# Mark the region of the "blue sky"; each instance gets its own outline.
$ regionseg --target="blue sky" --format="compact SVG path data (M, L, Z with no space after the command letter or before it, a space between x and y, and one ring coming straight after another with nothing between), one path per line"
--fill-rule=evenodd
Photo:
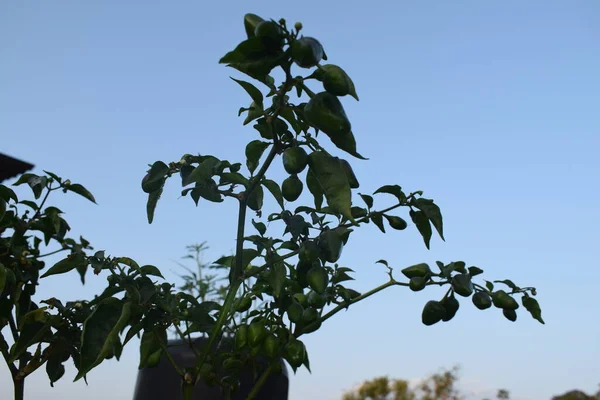
M354 80L361 102L343 98L361 152L371 159L354 163L363 192L371 192L384 184L398 183L408 191L421 189L441 206L445 220L447 242L435 239L427 252L415 228L383 235L369 225L353 235L353 247L345 249L341 262L356 270L355 289L364 291L385 281L385 271L373 263L382 257L398 268L419 262L463 260L486 270L486 277L537 286L546 324L542 326L521 311L517 323L509 323L498 311L479 312L466 300L452 322L427 328L419 322L423 303L444 294L436 289L415 293L396 287L357 305L326 323L320 331L306 338L314 373L300 372L291 379L290 399L335 399L362 380L382 374L415 380L444 367L461 364L463 388L478 400L498 388L508 388L516 399L542 400L575 387L590 392L597 390L600 353L597 283L600 279L597 257L599 210L597 206L600 138L600 3L595 1L413 2L406 1L330 2L308 0L300 2L176 2L108 1L0 2L0 150L85 185L97 196L97 207L76 196L56 196L76 235L82 234L99 249L162 267L170 280L187 244L207 240L211 248L205 256L210 260L234 249L236 206L231 202L219 205L203 202L197 209L189 199L180 199L176 182L168 185L152 225L145 220L145 195L138 186L148 164L157 160L176 161L185 153L213 154L220 158L244 162L244 144L257 137L252 127L243 127L236 111L250 102L243 91L227 77L240 75L216 61L244 38L242 15L248 11L269 18L303 21L305 34L321 40L332 63L342 66ZM44 372L33 375L27 390L27 399L131 399L139 354L132 343L120 362L106 362L90 375L89 386L70 382L74 369L51 390ZM75 275L47 279L40 288L40 297L58 293L63 299L91 297L105 282L92 276L83 288ZM11 395L8 372L0 366L0 398ZM277 166L271 176L282 180L284 171Z

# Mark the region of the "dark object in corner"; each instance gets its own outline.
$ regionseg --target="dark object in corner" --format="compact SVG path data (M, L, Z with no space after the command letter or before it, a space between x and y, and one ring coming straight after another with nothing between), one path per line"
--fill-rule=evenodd
M133 400L183 400L181 388L181 378L163 354L161 360L157 366L151 368L145 367L138 371ZM280 360L282 368L279 372L271 374L255 398L257 400L288 400L289 378L287 368L283 359ZM169 352L176 363L183 369L194 366L196 362L196 356L186 343L180 339L168 340ZM210 387L202 380L195 386L192 396L192 400L223 400L225 397L218 386ZM250 393L256 381L251 367L247 367L241 372L239 392L232 395L231 400L244 400ZM260 357L257 361L258 375L266 368L267 362ZM195 338L195 344L200 350L207 339L204 338ZM226 348L230 348L234 345L232 339L224 339L222 345Z
M12 178L22 174L32 169L34 165L14 158L4 154L0 153L0 183L10 178Z

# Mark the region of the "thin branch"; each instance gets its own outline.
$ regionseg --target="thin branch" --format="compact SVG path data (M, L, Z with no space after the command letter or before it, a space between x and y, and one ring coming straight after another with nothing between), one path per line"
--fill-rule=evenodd
M263 372L254 386L251 391L246 398L246 400L251 400L255 399L259 392L262 387L266 382L271 373L275 371L278 366L279 360L275 360L277 361L272 362L270 366Z

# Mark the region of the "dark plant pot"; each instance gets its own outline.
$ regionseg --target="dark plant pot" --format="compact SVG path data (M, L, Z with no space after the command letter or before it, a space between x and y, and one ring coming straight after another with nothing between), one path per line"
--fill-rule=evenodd
M152 368L142 368L138 373L133 400L183 400L180 377L164 354L159 364ZM285 363L281 358L281 371L271 374L257 395L256 400L287 400L289 384L288 373ZM168 340L169 352L174 360L182 369L194 366L196 357L188 345L181 340ZM216 386L212 387L201 381L195 386L192 397L193 400L220 400L224 398L220 388ZM240 375L240 389L230 398L234 400L244 400L253 388L255 381L255 375L253 370L249 368ZM195 340L196 345L201 346L206 339L201 338ZM260 368L256 376L260 376L263 367Z

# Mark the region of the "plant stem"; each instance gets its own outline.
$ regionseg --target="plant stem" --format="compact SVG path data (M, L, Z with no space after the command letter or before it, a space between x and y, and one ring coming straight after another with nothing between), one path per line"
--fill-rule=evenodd
M353 304L365 299L389 287L397 285L402 286L408 286L407 283L400 282L393 280L391 280L383 284L343 304L339 305L320 318L319 322L321 323L330 318L341 310L346 308ZM301 332L295 336L299 337L304 333ZM306 328L310 328L312 324L309 324Z
M13 379L14 393L14 400L24 400L24 384L25 382L23 378L18 378L14 377Z
M156 339L159 343L169 362L174 368L179 375L183 377L184 374L180 367L177 364L170 353L169 352L167 347L162 341L156 332L154 332Z
M14 342L16 343L18 340L19 336L15 321L11 311L9 314L9 318L8 319L10 327Z
M5 361L10 371L12 376L14 376L18 373L18 369L15 366L15 365L9 362L10 356L8 352L8 345L5 340L3 335L0 332L0 350Z
M60 252L68 250L68 248L62 248L57 250L56 250L46 254L40 255L37 258L47 257L48 256L56 254Z
M241 280L243 280L243 251L244 237L247 202L248 196L244 194L244 198L240 200L239 204L239 208L236 249L235 265L233 265L230 275L230 283L232 284ZM252 182L248 190L253 189ZM237 294L237 287L236 292Z
M274 371L277 366L277 363L281 361L277 360L270 365L261 375L255 384L251 391L246 398L246 400L253 400L257 396L259 391L266 382L271 373Z
M239 287L242 281L238 280L238 281L232 283L229 291L219 314L219 316L209 336L208 343L207 343L203 352L196 365L197 372L201 367L204 363L217 337L221 332L222 327L227 319L230 309L235 299L236 294ZM197 378L196 383L201 379L199 373Z

